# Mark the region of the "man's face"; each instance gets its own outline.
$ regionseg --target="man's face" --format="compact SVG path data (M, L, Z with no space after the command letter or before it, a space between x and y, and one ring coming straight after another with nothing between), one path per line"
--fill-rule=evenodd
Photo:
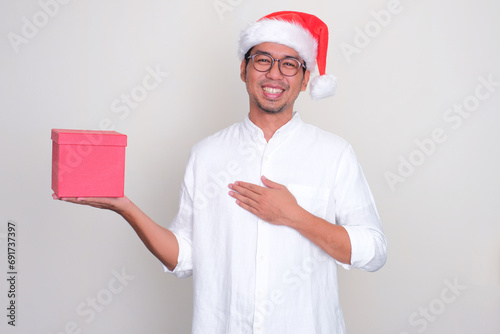
M241 65L241 78L246 84L250 100L250 110L257 108L261 111L274 114L286 111L292 111L294 102L300 92L306 89L310 73L309 71L304 72L301 67L295 76L290 77L284 76L279 70L278 63L276 60L270 71L262 72L255 70L250 59L248 66L244 59ZM280 44L267 42L255 46L251 51L250 55L257 53L266 53L276 59L281 59L287 57L293 57L303 63L303 60L294 49L288 47Z

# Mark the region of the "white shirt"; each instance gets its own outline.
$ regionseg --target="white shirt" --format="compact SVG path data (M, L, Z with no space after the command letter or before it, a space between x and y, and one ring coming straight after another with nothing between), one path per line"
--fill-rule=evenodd
M352 248L351 265L341 264L346 268L354 267L370 271L378 270L386 261L386 241L372 196L362 171L349 144L339 137L307 124L295 113L292 119L281 127L267 143L262 132L247 116L243 123L235 124L205 139L193 147L187 166L181 193L179 212L170 228L180 242L178 264L173 273L179 277L193 275L194 295L193 334L261 334L337 334L346 333L339 300L337 281L337 268L339 263L294 229L267 223L238 206L228 194L228 184L238 180L262 185L260 180L261 174L273 181L286 185L302 207L315 215L345 227L349 235Z

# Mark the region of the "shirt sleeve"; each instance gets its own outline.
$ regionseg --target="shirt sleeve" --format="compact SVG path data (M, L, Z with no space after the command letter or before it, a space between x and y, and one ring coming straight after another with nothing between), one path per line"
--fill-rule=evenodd
M178 241L179 247L178 263L174 270L169 270L164 264L163 267L165 272L171 273L180 278L184 278L188 277L192 275L192 251L191 253L192 247L190 241L184 238L175 232L174 234Z
M188 277L192 275L193 266L192 255L192 245L193 215L193 164L194 156L192 152L187 165L183 182L181 188L179 206L179 210L175 218L169 227L170 231L174 234L177 239L179 247L178 263L172 272L165 266L163 266L165 272L171 273L180 278Z
M336 179L334 193L336 204L336 222L340 225L344 226L349 236L351 244L351 265L341 264L345 269L356 268L368 271L375 271L381 268L386 262L386 255L387 243L373 197L363 172L350 145L346 146L341 155Z

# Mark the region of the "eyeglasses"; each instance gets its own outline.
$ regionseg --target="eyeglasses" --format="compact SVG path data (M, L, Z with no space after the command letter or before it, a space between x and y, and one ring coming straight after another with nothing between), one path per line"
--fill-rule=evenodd
M275 61L277 61L279 70L282 75L290 77L296 75L302 66L306 69L306 65L302 63L298 60L292 57L287 57L280 59L275 59L267 54L261 53L257 53L246 58L248 59L252 59L254 69L260 72L266 72L272 69Z

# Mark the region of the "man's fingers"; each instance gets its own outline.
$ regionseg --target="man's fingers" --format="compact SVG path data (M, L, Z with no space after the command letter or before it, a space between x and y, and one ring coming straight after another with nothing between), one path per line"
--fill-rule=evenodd
M262 176L261 179L264 185L269 188L273 189L277 189L285 187L284 186L284 185L277 183L273 181L272 181L264 176Z
M107 209L114 210L119 199L115 198L88 197L58 197L55 195L53 195L53 198L66 202L76 204L89 206L101 209Z
M256 200L248 196L237 191L231 191L230 190L229 195L236 199L238 204L240 205L240 203L244 203L245 205L255 207L257 204Z
M105 206L104 204L100 202L95 202L97 201L90 199L92 198L61 198L61 200L66 202L83 205L91 206L101 208Z
M59 200L72 203L83 204L78 198L72 197L59 197L56 199L60 199Z
M261 194L264 188L261 186L256 184L239 181L238 181L234 183L241 187L253 192L257 194Z
M250 191L259 195L262 195L266 188L277 189L284 188L284 185L272 181L264 176L263 177L262 175L261 180L265 186L265 187L258 185L251 183L244 182L240 181L236 181L235 183L229 185L231 189L233 189L241 193L246 193L245 190L246 190Z
M238 181L234 183L229 185L229 188L243 195L254 198L262 193L262 187L249 183Z

